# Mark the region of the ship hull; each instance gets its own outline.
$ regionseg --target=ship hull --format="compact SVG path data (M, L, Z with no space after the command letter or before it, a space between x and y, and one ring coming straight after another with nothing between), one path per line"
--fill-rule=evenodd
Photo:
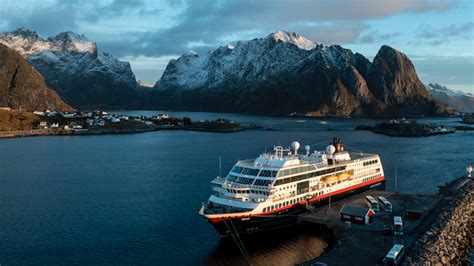
M296 225L297 221L297 215L306 212L306 207L304 203L302 204L296 204L289 208L270 213L247 217L238 217L229 219L213 220L208 220L211 224L221 236L230 236L236 233L240 235L245 234L255 233L268 231L286 227ZM331 202L334 202L371 189L385 189L385 180L377 182L332 195L330 196ZM329 197L318 199L310 199L309 205L310 204L317 207L328 205L329 201Z

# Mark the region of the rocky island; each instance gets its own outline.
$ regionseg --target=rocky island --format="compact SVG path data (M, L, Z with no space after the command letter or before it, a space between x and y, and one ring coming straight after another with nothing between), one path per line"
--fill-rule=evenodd
M474 124L474 113L469 113L471 114L467 114L463 115L463 119L462 119L461 123L468 124Z
M363 125L356 126L355 130L369 130L375 133L382 134L390 136L405 137L418 137L445 134L455 133L456 128L441 126L443 125L417 123L416 121L411 121L403 118L401 119L394 119L387 122L378 123L373 126Z

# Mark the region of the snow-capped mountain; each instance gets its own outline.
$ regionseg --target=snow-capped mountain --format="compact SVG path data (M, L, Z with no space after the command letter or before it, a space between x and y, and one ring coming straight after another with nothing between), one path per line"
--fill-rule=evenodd
M440 101L448 105L454 109L463 112L474 112L474 95L471 93L467 93L460 91L452 90L443 85L430 83L426 85L426 86L431 95Z
M131 70L129 63L121 61L107 53L99 54L96 44L88 40L85 36L70 32L64 32L46 39L39 37L37 33L24 28L12 32L0 34L0 42L14 49L26 57L31 64L43 75L48 85L55 89L68 103L77 108L122 107L128 103L130 97L134 95L137 85L134 74Z
M432 98L417 76L412 63L404 54L388 46L383 46L372 63L361 55L337 45L327 46L307 39L295 33L279 31L268 36L221 47L204 55L191 51L174 60L170 61L162 77L155 86L161 93L160 104L169 108L250 113L285 114L296 112L312 115L400 115L433 114L446 112L445 106Z
M70 106L63 102L57 93L46 85L42 76L16 51L2 44L0 44L0 75L0 106L31 111L49 109L59 111L70 111L74 110Z

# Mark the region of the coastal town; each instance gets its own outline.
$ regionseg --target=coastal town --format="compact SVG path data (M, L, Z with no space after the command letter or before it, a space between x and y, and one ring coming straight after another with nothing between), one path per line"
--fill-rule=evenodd
M0 138L22 137L26 136L88 134L108 134L135 133L162 130L185 130L198 131L221 132L236 132L249 129L256 129L261 128L254 124L244 125L222 118L217 119L213 121L207 120L192 121L190 117L174 117L167 114L161 113L151 116L140 115L136 116L109 113L105 111L86 111L60 112L48 110L29 112L24 112L20 110L13 110L9 108L0 108Z

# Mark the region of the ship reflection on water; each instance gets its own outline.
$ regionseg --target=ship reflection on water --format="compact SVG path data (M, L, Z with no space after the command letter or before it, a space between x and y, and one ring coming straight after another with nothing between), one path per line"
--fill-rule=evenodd
M328 247L328 242L324 234L325 232L313 226L307 225L299 225L282 229L269 231L257 234L245 235L239 236L245 248L244 252L248 252L248 258L244 256L236 243L240 239L229 237L221 238L213 251L209 256L204 264L217 265L244 265L249 264L249 260L252 265L292 265L306 261L320 256Z

